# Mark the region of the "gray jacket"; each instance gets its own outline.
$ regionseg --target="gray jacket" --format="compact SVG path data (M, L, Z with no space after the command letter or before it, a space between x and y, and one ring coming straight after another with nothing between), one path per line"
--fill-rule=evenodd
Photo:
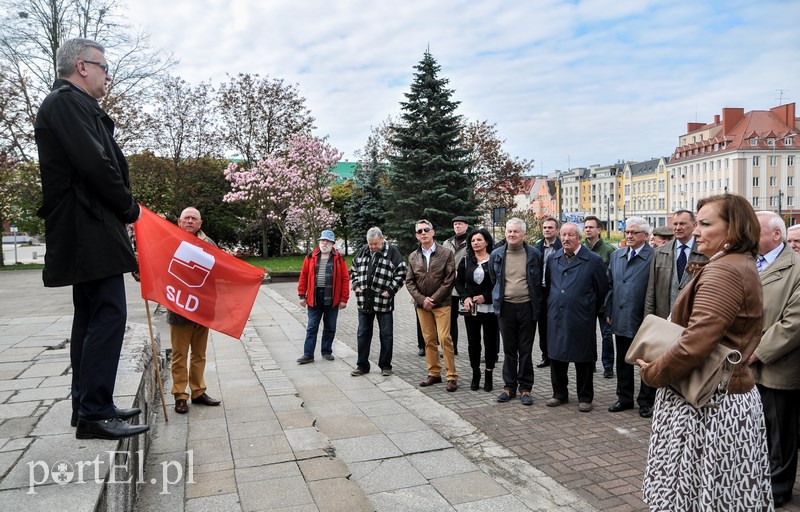
M630 338L634 337L644 318L644 305L650 271L650 261L655 251L646 242L632 259L628 262L629 248L620 248L613 252L609 261L609 290L605 305L606 316L612 320L611 329L613 334Z

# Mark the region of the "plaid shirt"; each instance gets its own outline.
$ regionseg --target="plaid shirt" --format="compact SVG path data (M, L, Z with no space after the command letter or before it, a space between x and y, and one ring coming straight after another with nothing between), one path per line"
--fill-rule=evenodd
M380 313L392 312L394 308L394 296L404 283L406 272L406 264L403 260L397 248L384 241L382 249L375 254L376 258L372 275L371 285L369 285L370 273L369 275L370 264L373 254L366 244L353 258L350 273L351 287L356 294L358 310ZM388 297L383 294L388 291Z

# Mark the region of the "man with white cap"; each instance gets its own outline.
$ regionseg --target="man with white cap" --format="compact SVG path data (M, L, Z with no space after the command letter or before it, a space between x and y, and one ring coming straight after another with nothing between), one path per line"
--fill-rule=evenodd
M319 239L319 247L305 258L298 284L298 292L300 305L307 308L308 319L306 336L303 355L296 361L300 364L313 363L320 320L323 324L321 354L324 359L333 361L332 347L339 310L346 307L350 291L348 269L343 255L334 248L335 238L333 231L323 230Z

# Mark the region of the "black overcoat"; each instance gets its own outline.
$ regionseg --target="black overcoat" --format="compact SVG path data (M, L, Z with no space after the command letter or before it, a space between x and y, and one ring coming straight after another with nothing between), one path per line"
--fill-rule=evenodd
M69 81L59 79L40 107L35 124L35 137L38 150L44 202L38 213L45 221L46 249L43 279L45 286L53 287L70 285L121 274L136 270L137 264L125 224L133 222L139 217L139 208L131 194L127 161L113 138L114 124L95 99Z

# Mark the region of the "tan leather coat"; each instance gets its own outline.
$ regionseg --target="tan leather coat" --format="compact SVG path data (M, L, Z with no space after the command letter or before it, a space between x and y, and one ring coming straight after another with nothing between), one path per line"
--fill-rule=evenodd
M738 349L746 361L755 350L761 339L763 309L761 284L753 257L748 254L726 254L711 261L695 273L694 277L677 298L672 310L672 321L686 328L677 342L663 355L641 370L641 378L647 384L654 387L664 387L683 379L695 368L700 366L718 343ZM746 393L754 387L754 378L747 363L736 365L729 386L729 393Z

